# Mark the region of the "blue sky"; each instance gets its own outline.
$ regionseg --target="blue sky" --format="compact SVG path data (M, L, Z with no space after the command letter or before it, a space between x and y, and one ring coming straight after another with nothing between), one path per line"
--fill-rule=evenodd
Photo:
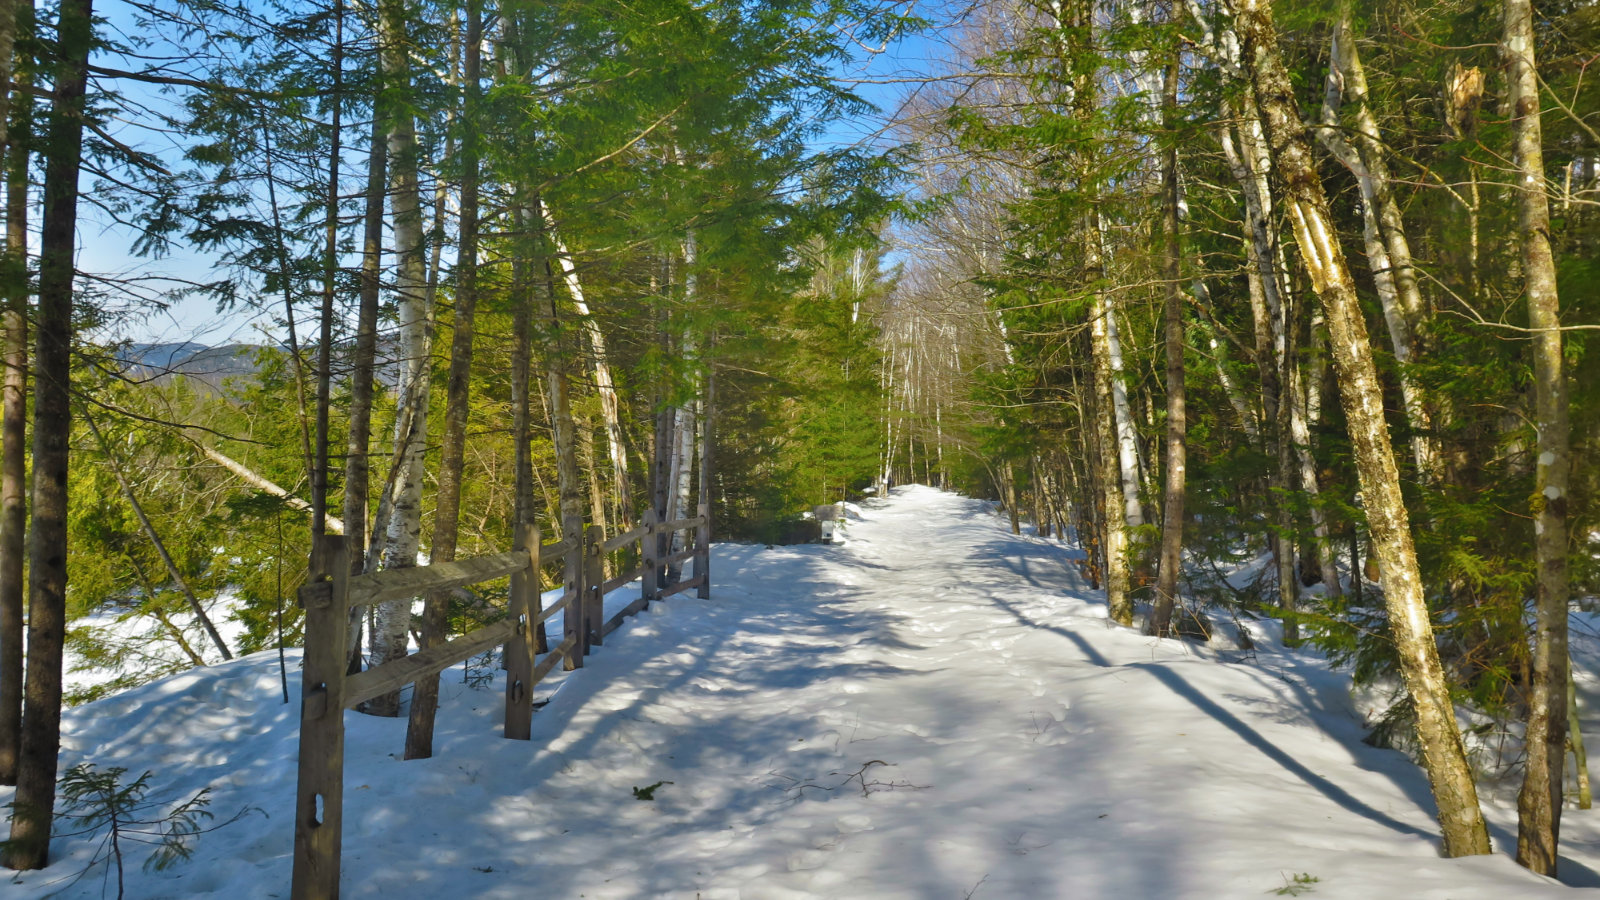
M880 52L862 55L853 65L840 67L840 77L854 85L859 94L880 108L880 114L829 122L823 144L884 143L882 130L886 117L893 114L917 77L931 70L930 59L945 55L942 32L936 28L898 40ZM131 230L115 224L91 203L80 204L78 265L81 271L147 278L165 276L194 281L215 278L209 257L178 247L165 259L136 258L129 251L135 237ZM274 333L270 315L243 307L220 315L209 298L189 298L175 303L168 310L122 320L112 336L154 342L192 340L212 345L234 342L257 342ZM114 131L140 149L175 158L180 152L176 137L143 131L135 125L124 124ZM107 19L108 37L123 41L133 29L134 8L121 0L101 0L96 11ZM914 0L913 14L932 20L947 20L958 0ZM117 88L138 101L158 105L170 102L143 84L121 84ZM130 69L139 67L136 62L110 58L107 65Z

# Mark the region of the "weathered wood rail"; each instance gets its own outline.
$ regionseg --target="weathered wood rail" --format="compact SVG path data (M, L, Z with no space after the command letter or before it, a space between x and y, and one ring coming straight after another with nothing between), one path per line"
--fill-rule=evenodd
M630 617L657 600L694 588L700 598L709 598L710 515L703 503L696 516L658 524L652 511L640 527L607 539L595 525L582 530L576 520L565 523L563 540L542 545L536 527L519 528L512 551L448 563L351 576L348 551L343 536L325 535L313 549L311 575L298 594L306 614L292 887L293 900L337 900L341 857L345 711L498 646L504 646L506 738L528 740L531 736L533 688L560 662L567 670L582 668L583 658ZM507 577L512 579L505 618L409 656L354 674L346 674L350 612L370 604L412 598ZM540 568L559 560L564 567L561 599L544 608L539 590ZM638 544L641 564L608 580L603 577L605 555ZM539 658L535 626L563 611L562 640ZM604 615L604 596L638 579L641 596L608 620ZM668 566L693 558L694 577L669 585L664 582ZM683 550L672 551L673 535L686 532Z

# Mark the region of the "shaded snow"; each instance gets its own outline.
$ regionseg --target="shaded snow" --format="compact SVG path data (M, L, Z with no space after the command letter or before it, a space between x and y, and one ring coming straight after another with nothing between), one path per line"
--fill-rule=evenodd
M351 898L702 898L706 900L802 900L806 898L1210 898L1267 896L1301 872L1317 878L1307 895L1318 898L1564 898L1570 890L1520 869L1506 856L1441 860L1425 778L1402 754L1366 747L1344 676L1307 654L1261 649L1252 663L1114 628L1059 544L1009 534L983 503L909 486L852 516L846 545L716 547L713 600L673 597L618 631L581 671L541 684L531 743L500 739L500 680L484 690L462 685L459 668L446 673L435 759L399 762L405 723L348 713L343 896ZM209 785L221 817L247 805L263 810L200 840L195 859L166 873L130 873L130 897L288 897L297 708L279 703L275 654L267 653L141 687L68 713L63 761L155 770L154 790L177 799ZM1593 812L1566 812L1567 878L1600 884L1600 831ZM21 876L5 897L42 898L82 867L92 848L80 839L60 839L51 869ZM1515 809L1488 807L1499 849L1512 846ZM62 895L100 897L99 872ZM632 789L660 782L653 803L636 800Z

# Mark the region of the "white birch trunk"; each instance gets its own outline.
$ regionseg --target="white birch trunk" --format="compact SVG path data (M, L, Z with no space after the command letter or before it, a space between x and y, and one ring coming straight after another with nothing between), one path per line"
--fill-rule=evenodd
M1140 500L1140 465L1137 436L1129 401L1114 298L1105 292L1100 292L1098 301L1101 308L1098 314L1103 317L1104 345L1109 363L1111 397L1116 439L1116 449L1124 507L1123 518L1129 529L1144 525L1143 509ZM1104 220L1095 212L1093 216L1100 245L1100 261L1106 258Z
M395 288L398 308L399 394L410 407L398 415L393 443L398 471L380 562L384 569L413 567L417 564L422 518L421 500L427 428L429 365L428 329L429 315L419 179L420 155L412 113L397 103L389 130L390 186L397 267ZM407 655L413 601L406 599L380 604L374 609L370 664L375 666ZM382 65L391 84L408 85L410 80L405 11L399 3L385 3L380 9ZM391 694L369 703L369 711L383 715L398 715L398 696Z
M556 252L556 258L566 285L593 352L593 371L608 443L608 452L621 512L620 530L632 528L634 518L629 467L620 416L620 404L610 366L604 334L591 316L581 281L571 254L560 235L551 211L541 203L540 209Z
M1357 180L1362 200L1363 241L1395 358L1400 365L1398 373L1403 402L1412 432L1411 445L1419 476L1426 481L1438 479L1440 461L1422 391L1409 371L1414 358L1415 333L1422 313L1422 302L1411 263L1409 247L1399 210L1392 196L1381 150L1367 146L1377 140L1375 123L1364 102L1366 82L1350 30L1347 8L1334 28L1331 49L1332 59L1322 109L1322 127L1317 131L1320 142ZM1339 128L1339 110L1347 93L1356 101L1358 138L1354 145Z
M676 408L674 415L675 423L669 482L668 519L685 518L693 508L692 482L696 429L696 402L691 400ZM698 290L698 277L695 271L698 255L695 235L692 229L686 233L683 249L685 302L690 305L695 302ZM680 351L686 361L692 362L697 352L697 345L692 333L686 328ZM675 553L685 548L684 532L676 531L672 534L671 551ZM668 580L675 582L681 574L681 562L669 567Z
M1458 856L1490 852L1489 840L1433 634L1398 471L1383 411L1381 388L1355 289L1333 222L1288 75L1278 51L1276 27L1267 0L1238 0L1238 26L1249 53L1252 92L1261 104L1260 115L1272 144L1274 161L1307 272L1326 313L1353 454L1367 505L1369 528L1381 568L1389 623L1402 673L1416 710L1418 739L1436 803L1447 855Z

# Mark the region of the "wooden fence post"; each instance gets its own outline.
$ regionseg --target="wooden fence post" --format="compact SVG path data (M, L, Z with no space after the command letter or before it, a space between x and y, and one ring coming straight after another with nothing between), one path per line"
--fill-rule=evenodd
M597 525L590 525L586 527L583 551L584 572L585 621L587 632L587 647L596 647L603 644L604 616L602 586L605 581L602 550L604 539L603 529Z
M562 614L564 639L572 639L573 643L564 664L566 670L581 669L583 657L587 652L586 630L582 624L584 615L583 602L583 567L584 555L582 523L580 517L573 516L563 519L563 540L569 544L564 557L563 601L565 605Z
M344 749L344 681L348 660L346 656L349 562L344 536L322 535L314 543L308 582L299 590L299 599L305 610L301 721L298 752L298 777L291 896L297 900L337 900L339 895Z
M710 569L709 565L710 551L711 515L709 503L700 503L697 511L702 523L697 527L696 540L695 574L701 578L696 597L707 600L710 596Z
M652 509L645 512L643 522L645 533L640 542L642 552L643 572L641 579L641 594L646 608L658 599L659 589L659 577L657 525L656 512Z
M504 736L508 739L530 740L532 711L530 689L535 652L531 622L539 607L539 583L541 540L538 528L530 523L521 523L516 526L513 549L528 551L528 569L511 574L508 616L516 623L513 633L504 646L503 654L506 672Z

